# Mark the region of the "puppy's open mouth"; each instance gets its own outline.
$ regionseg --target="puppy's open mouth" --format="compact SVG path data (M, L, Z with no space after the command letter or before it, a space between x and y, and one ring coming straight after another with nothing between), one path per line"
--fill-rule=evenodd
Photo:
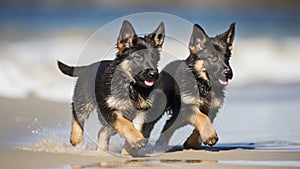
M219 83L224 86L227 86L228 84L228 80L226 79L227 80L223 80L219 79Z
M145 80L144 83L145 85L150 87L154 85L154 80Z

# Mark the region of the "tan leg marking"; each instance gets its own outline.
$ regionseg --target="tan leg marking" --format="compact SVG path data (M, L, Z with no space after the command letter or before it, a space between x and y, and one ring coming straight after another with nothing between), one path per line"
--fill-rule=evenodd
M141 132L138 131L134 126L132 122L124 118L121 114L117 112L112 112L115 113L117 119L116 120L113 124L113 126L118 133L123 137L124 137L127 143L133 148L140 148L145 146L145 140Z
M75 120L73 116L72 123L72 129L70 139L71 144L74 146L75 146L83 142L83 130L76 120Z
M212 125L210 120L207 115L204 114L198 110L196 114L191 116L190 121L195 127L199 132L202 140L204 144L209 144L207 145L212 146L217 143L218 139L218 137L215 130Z
M145 117L145 113L146 112L140 111L136 114L136 116L133 121L133 124L136 129L140 132L142 131L143 124L144 124ZM129 144L126 140L123 148L121 152L121 155L124 156L136 156L138 152L138 149L134 148L131 148L130 144Z

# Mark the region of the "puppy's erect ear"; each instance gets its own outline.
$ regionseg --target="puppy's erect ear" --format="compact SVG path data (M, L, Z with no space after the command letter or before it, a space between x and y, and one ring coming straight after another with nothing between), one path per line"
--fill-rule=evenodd
M190 39L189 48L191 54L196 54L201 51L204 50L205 47L211 43L209 38L206 34L202 27L197 24L196 23L193 27L193 31Z
M132 47L135 40L136 40L137 36L133 27L130 23L129 21L125 20L122 25L117 42L117 47L120 53L122 53L125 48L127 48Z
M232 23L227 31L222 34L216 36L216 38L220 38L219 39L224 41L224 43L225 41L227 45L229 50L232 51L232 46L234 38L235 32L235 23Z
M161 22L157 29L152 33L148 35L149 38L153 40L155 46L154 47L158 49L159 53L162 49L162 46L164 42L165 36L165 27L163 22Z

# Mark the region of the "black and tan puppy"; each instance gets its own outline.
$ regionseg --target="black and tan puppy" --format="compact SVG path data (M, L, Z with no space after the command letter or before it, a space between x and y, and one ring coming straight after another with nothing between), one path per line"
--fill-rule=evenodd
M175 130L188 124L193 124L195 128L191 136L184 142L184 147L187 148L199 149L201 143L207 144L213 146L218 141L218 137L212 123L219 109L223 103L224 97L224 87L228 84L228 80L232 79L233 75L229 62L231 55L232 45L234 38L235 28L235 24L231 25L228 31L215 37L209 37L199 25L195 24L194 26L189 45L190 54L186 60L182 61L178 60L170 63L161 71L158 81L155 86L155 88L162 90L167 99L166 108L159 108L159 107L163 101L155 101L159 104L153 105L158 110L155 112L160 112L161 109L171 112L171 118L167 121L157 142L157 145L164 145L168 143ZM151 130L156 121L155 119L153 122L144 124L144 133L150 133ZM155 100L160 100L161 96L157 96Z
M152 33L143 37L138 37L133 27L128 21L124 21L117 41L117 47L118 51L114 60L110 61L103 61L92 64L88 66L78 67L71 67L59 62L58 63L60 69L63 73L73 77L78 77L73 97L72 107L73 111L72 130L70 140L73 145L77 145L83 141L84 122L93 110L97 110L98 116L100 121L103 126L99 132L97 149L104 150L108 149L109 138L116 133L120 134L126 140L124 154L131 152L131 149L142 148L145 144L145 139L141 132L141 125L147 117L146 111L151 108L151 100L149 96L159 75L157 68L160 57L160 52L164 41L165 33L165 29L163 23ZM134 126L132 120L137 119L139 123Z

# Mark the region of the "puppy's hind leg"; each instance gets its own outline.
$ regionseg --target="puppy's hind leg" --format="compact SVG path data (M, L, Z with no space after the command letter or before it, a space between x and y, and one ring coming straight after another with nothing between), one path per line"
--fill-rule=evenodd
M88 117L91 111L91 110L88 109L84 107L78 107L78 104L72 103L72 116L73 114L72 122L72 126L70 138L70 143L74 146L75 146L83 142L84 123Z
M109 141L111 137L112 136L116 134L116 130L110 126L102 126L102 127L99 132L98 135L98 140L97 147L96 149L100 151L107 151L109 146Z
M74 107L74 104L72 103L72 122L71 126L72 124L70 139L70 143L74 146L75 146L83 142L83 133L84 121L80 123L77 116L76 115Z
M162 132L159 138L156 142L155 144L163 148L163 147L168 146L168 144L172 136L176 130L186 125L182 119L177 117L179 116L177 115L173 115L170 119L166 121L166 123L163 128Z

